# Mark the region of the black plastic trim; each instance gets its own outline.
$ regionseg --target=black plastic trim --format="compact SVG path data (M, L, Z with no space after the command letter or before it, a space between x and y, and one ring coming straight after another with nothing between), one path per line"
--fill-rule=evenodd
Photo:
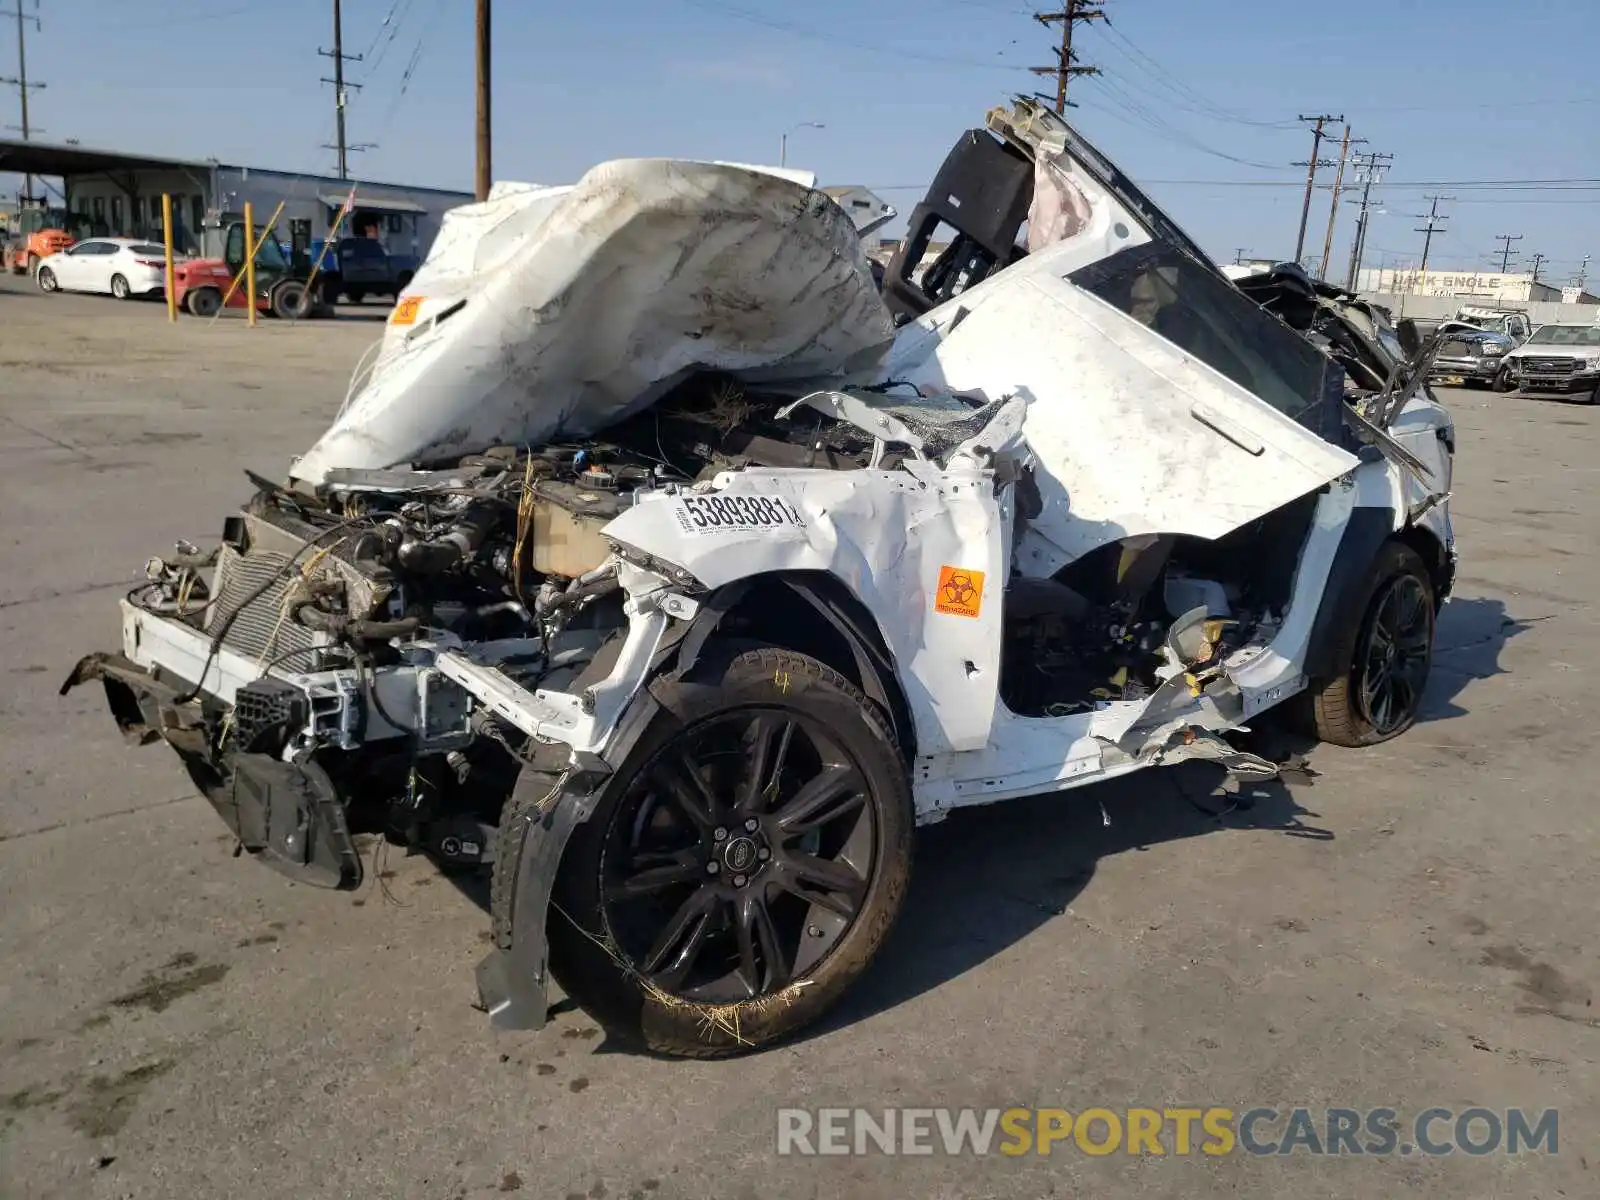
M1356 507L1352 512L1334 557L1310 637L1305 662L1306 673L1312 680L1333 678L1346 668L1336 661L1343 619L1350 609L1361 602L1360 591L1367 581L1367 574L1383 543L1394 534L1397 515L1391 507Z

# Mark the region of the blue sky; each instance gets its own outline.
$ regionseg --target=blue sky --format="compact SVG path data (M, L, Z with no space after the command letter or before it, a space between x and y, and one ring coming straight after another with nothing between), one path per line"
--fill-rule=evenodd
M1112 27L1088 26L1079 36L1080 55L1106 75L1074 81L1075 121L1214 255L1290 256L1299 216L1310 133L1294 119L1301 113L1344 113L1364 147L1396 155L1368 241L1368 266L1418 255L1426 193L1453 194L1432 263L1466 270L1496 259L1496 234L1520 234L1521 263L1542 251L1547 281L1563 283L1586 253L1600 253L1600 188L1487 190L1472 181L1600 179L1599 3L1594 0L1343 0L1337 7L1292 0L1107 0ZM907 212L957 136L1010 94L1043 86L1025 68L1049 61L1053 37L1019 0L784 0L612 0L608 3L501 3L495 19L495 176L543 182L568 182L598 160L648 154L775 162L782 130L812 120L790 137L790 164L816 169L825 183L868 183ZM332 100L316 50L331 43L331 0L173 0L152 6L121 0L42 0L43 32L29 34L29 74L49 84L33 98L33 121L48 139L311 171L331 170ZM350 141L380 143L351 161L357 174L374 179L468 187L472 177L472 3L468 0L343 0L346 51L367 56L351 68ZM1326 190L1314 198L1308 242L1320 256L1330 201ZM1355 208L1342 204L1333 260L1342 279ZM15 73L11 29L0 26L0 75ZM0 92L6 125L16 119L14 92Z

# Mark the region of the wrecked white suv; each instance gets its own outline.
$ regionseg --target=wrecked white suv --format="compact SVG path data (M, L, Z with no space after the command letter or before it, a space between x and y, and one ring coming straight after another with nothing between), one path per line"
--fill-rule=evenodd
M362 834L400 839L449 867L490 872L494 949L478 970L479 994L497 1025L539 1027L551 978L613 1034L669 1054L714 1055L772 1042L824 1013L878 952L906 896L914 828L965 807L1075 787L1140 769L1202 758L1255 778L1275 768L1225 740L1263 710L1292 702L1321 738L1352 746L1394 737L1415 721L1430 666L1435 617L1456 571L1448 514L1453 425L1426 389L1427 354L1407 326L1290 268L1231 284L1166 216L1057 116L1022 100L961 136L878 289L858 237L889 212L859 190L826 194L789 172L662 159L605 163L571 188L502 187L487 202L455 210L328 433L277 482L265 478L210 551L180 544L121 604L122 650L84 658L66 685L101 679L115 718L133 741L166 740L246 850L296 880L351 889L363 880Z

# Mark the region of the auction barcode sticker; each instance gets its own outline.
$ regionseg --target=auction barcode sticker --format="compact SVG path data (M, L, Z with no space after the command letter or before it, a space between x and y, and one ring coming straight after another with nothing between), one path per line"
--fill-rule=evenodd
M674 514L684 533L697 534L749 532L803 531L807 526L800 511L787 501L777 497L754 495L711 495L683 497L675 502Z

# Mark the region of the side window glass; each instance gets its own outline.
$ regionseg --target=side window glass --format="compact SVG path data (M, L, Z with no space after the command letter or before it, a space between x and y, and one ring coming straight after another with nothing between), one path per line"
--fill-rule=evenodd
M1205 266L1159 241L1125 250L1073 273L1071 281L1143 324L1180 349L1203 362L1291 418L1301 420L1322 403L1327 359L1299 334L1271 316Z
M227 265L235 270L245 262L244 231L242 226L236 224L229 227L227 234L224 257Z

